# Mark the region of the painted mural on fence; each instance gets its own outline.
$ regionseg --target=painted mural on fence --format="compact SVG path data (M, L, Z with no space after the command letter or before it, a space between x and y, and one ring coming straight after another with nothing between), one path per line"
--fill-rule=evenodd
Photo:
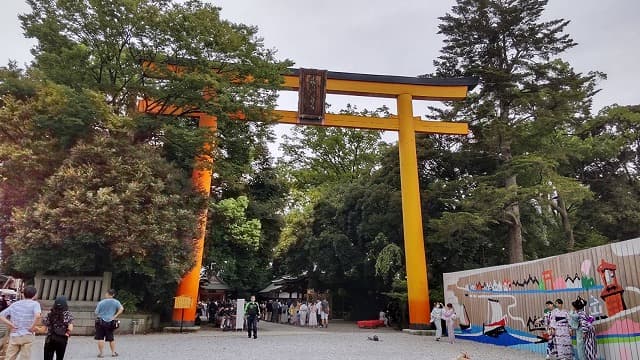
M553 257L523 263L444 274L445 302L454 304L460 324L455 336L465 339L529 350L545 354L548 335L538 321L543 315L545 301L561 298L568 305L579 296L588 301L588 312L595 318L598 352L601 359L631 360L640 358L640 238L635 239Z

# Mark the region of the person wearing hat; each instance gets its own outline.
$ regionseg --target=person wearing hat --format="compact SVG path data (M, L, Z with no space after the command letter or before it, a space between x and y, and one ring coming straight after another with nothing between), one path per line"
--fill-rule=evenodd
M575 311L571 314L570 325L575 330L576 336L576 343L577 355L579 360L598 360L595 331L593 324L594 319L585 312L584 309L587 303L583 298L579 297L571 303Z
M7 359L13 360L18 359L30 359L32 344L35 338L35 330L41 318L41 308L39 303L35 300L37 292L36 288L32 286L26 286L23 291L24 299L13 303L0 313L0 321L8 326L10 333L10 337L5 357Z
M55 300L52 309L43 319L43 323L47 328L47 334L44 347L44 360L53 360L55 354L56 360L63 360L69 337L73 328L73 323L74 317L68 308L66 296L58 296Z

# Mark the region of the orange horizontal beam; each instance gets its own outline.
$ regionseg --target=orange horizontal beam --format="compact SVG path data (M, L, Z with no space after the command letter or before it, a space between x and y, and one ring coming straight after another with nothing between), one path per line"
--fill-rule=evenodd
M399 119L395 116L384 118L369 117L341 114L326 114L323 122L316 124L305 122L304 125L312 125L328 127L338 127L368 129L391 131L399 131ZM415 133L445 134L450 135L468 135L468 126L466 123L433 121L425 121L418 117L413 117ZM155 104L146 100L141 100L138 104L138 111L154 114L173 115L185 112L179 108L174 106L161 106L161 104ZM276 117L275 122L285 124L302 125L299 121L297 111L273 110ZM186 116L198 117L204 115L204 113L194 112ZM241 120L245 120L244 114L237 114L234 118Z
M332 127L339 127L380 130L395 131L399 131L399 122L398 117L394 116L386 118L380 118L351 115L337 114L326 114L323 122L317 124L317 126ZM443 134L452 135L468 135L468 125L465 123L434 121L425 121L418 117L413 117L415 132L419 133ZM297 112L293 111L277 110L273 111L278 117L276 122L289 124L300 125L298 118ZM305 122L304 125L313 125L315 124Z
M469 130L467 123L457 122L433 121L426 121L419 118L414 118L414 129L416 133L436 134L447 135L469 135Z

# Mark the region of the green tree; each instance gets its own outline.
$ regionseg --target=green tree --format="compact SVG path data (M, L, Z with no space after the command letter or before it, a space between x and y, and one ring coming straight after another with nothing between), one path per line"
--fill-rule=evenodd
M251 118L260 118L274 103L276 95L273 90L281 83L281 74L290 63L275 61L273 50L265 49L261 40L256 36L257 28L222 20L217 7L194 0L178 3L168 0L61 1L27 0L33 12L19 16L26 36L38 40L33 52L36 66L51 80L71 87L93 89L102 93L115 112L133 114L137 97L149 98L157 104L182 106L180 113L198 110L225 117L241 109ZM177 74L161 64L172 63L187 66ZM142 67L142 61L152 61L160 66L146 69L146 77ZM238 81L250 77L254 81ZM210 96L202 97L205 89Z
M211 205L211 212L210 221L216 225L209 232L206 248L204 262L209 273L220 275L230 287L236 291L254 290L264 283L263 270L259 268L260 262L259 255L261 232L261 222L257 219L248 219L246 214L249 203L248 197L241 196L235 199L231 198L225 199Z
M119 119L112 115L99 94L89 91L76 91L64 86L43 82L11 65L0 69L0 172L0 238L2 242L3 266L6 271L10 267L11 249L6 246L4 240L13 231L10 225L12 211L26 207L36 201L43 190L46 179L54 173L68 155L68 151L82 138L89 139L103 130L117 126Z
M462 146L474 153L483 155L485 164L492 164L493 168L481 173L461 174L472 175L473 192L458 196L488 223L498 222L506 233L505 246L508 250L508 259L510 263L523 261L526 248L523 243L523 231L533 240L541 235L531 236L523 217L525 213L535 213L547 195L554 193L566 203L578 205L588 196L588 190L576 181L561 175L558 170L560 164L566 160L566 142L579 124L588 116L596 80L601 74L579 75L565 62L557 58L559 54L576 45L564 31L568 21L561 19L545 21L542 17L547 1L531 0L489 1L485 0L459 0L449 13L440 18L439 33L445 36L445 44L438 59L434 62L439 76L479 76L482 84L466 101L454 104L444 110L434 112L441 118L469 120L472 136L462 142ZM566 231L567 241L572 242L572 232ZM562 220L571 227L567 213Z
M362 176L368 176L379 162L381 151L385 146L381 139L381 132L376 130L370 130L339 128L305 126L294 128L292 136L285 136L281 148L284 156L280 165L292 179L293 186L302 191L307 191L314 188L325 188L334 184L340 184L354 180ZM365 109L361 111L354 106L349 105L339 113L344 114L374 117L386 117L390 115L387 108L383 107L373 111Z
M148 309L159 299L169 299L171 291L179 278L191 265L196 214L193 210L202 200L190 187L178 170L163 159L151 147L131 144L129 139L99 136L90 142L81 142L70 150L69 156L46 182L38 199L31 205L21 209L15 209L12 218L13 231L6 239L13 252L12 263L15 270L29 275L39 271L65 274L113 272L115 281L124 289L140 297Z
M614 105L604 109L596 116L585 123L579 134L582 141L575 146L574 156L567 171L584 183L594 192L595 196L587 201L586 206L581 210L577 232L583 240L577 242L580 249L602 243L605 239L616 241L637 237L640 221L640 208L637 203L640 198L640 186L638 174L640 159L638 151L640 143L640 106L620 106Z
M375 265L376 275L382 278L387 282L391 282L392 280L403 279L404 269L404 257L403 252L399 246L395 244L389 244L383 248L377 257Z

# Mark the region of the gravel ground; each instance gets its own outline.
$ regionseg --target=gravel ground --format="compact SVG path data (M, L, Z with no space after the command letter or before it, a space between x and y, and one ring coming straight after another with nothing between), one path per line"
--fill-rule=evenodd
M120 354L119 359L145 360L150 359L172 359L189 360L212 359L232 359L236 360L269 359L285 360L346 359L389 360L395 359L446 360L454 359L462 351L467 352L473 360L516 360L543 359L536 354L472 342L459 340L454 344L450 344L445 341L436 342L433 337L409 335L401 332L387 329L366 330L357 328L353 323L331 323L328 329L305 329L284 325L260 322L258 339L248 339L245 332L222 332L218 330L205 329L196 333L182 334L116 335L117 350ZM89 337L71 337L64 359L95 359L97 352L95 342ZM32 359L41 359L44 337L40 336L34 345ZM375 335L379 336L380 342L368 341L367 337ZM106 359L110 355L107 346Z

